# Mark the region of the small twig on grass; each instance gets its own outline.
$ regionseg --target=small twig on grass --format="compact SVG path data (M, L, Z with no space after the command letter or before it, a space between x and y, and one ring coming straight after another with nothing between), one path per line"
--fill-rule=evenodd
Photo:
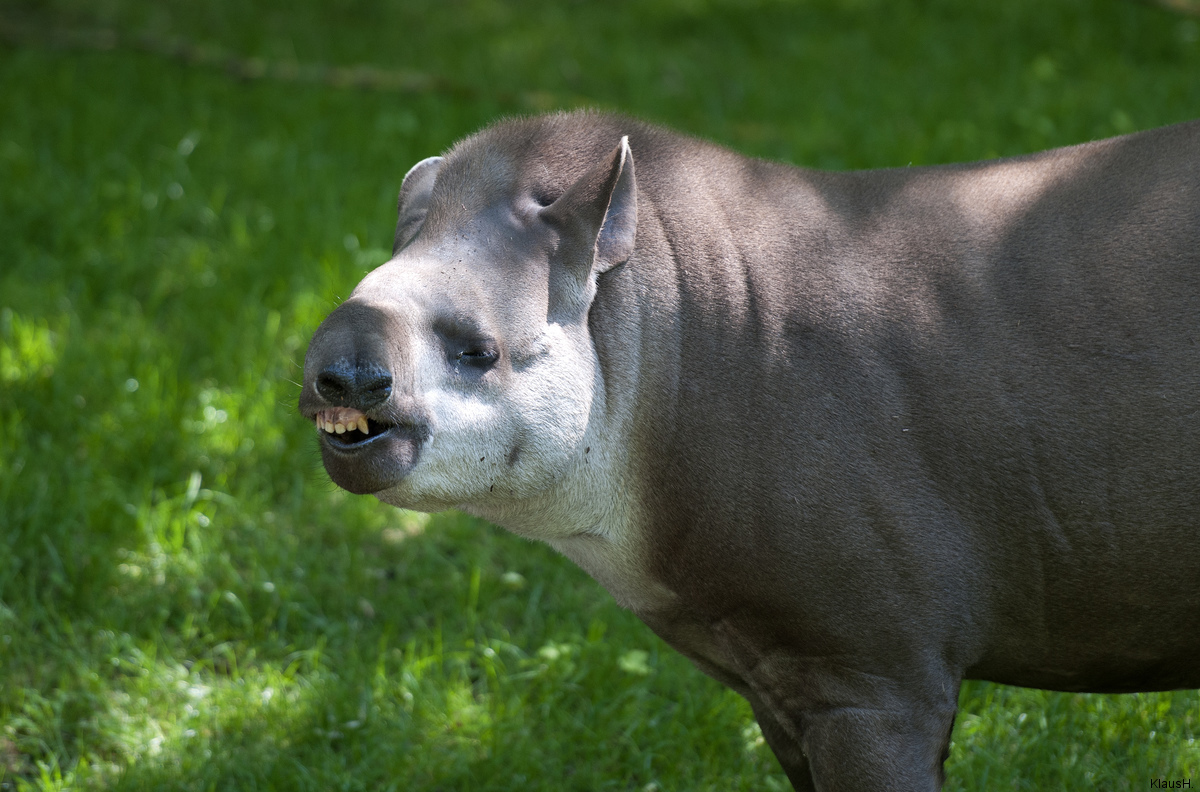
M1144 2L1162 7L1175 12L1187 15L1200 16L1200 0L1141 0Z
M350 88L403 93L444 93L467 96L471 90L439 76L404 70L391 70L365 65L342 67L285 60L277 61L254 57L248 58L233 54L219 46L193 43L178 37L164 37L146 33L134 35L122 34L110 29L89 30L35 27L0 18L0 40L15 46L38 44L56 49L104 51L131 49L168 58L190 65L221 69L239 79L315 84L338 88Z

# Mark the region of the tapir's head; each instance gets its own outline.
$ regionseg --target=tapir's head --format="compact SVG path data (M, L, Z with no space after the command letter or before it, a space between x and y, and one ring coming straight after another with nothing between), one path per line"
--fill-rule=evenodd
M335 483L354 493L371 493L398 506L428 511L530 496L553 484L579 453L602 388L598 389L596 353L586 325L599 274L628 260L634 249L637 198L632 157L626 137L613 136L575 152L538 149L535 131L519 122L471 137L442 157L427 158L412 168L402 182L393 258L364 277L349 298L328 316L315 333L306 355L300 411L317 426L324 465Z

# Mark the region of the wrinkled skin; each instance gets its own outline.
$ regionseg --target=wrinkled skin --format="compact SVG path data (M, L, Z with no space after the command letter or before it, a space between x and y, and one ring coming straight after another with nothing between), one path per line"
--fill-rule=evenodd
M830 174L756 161L625 118L579 113L503 122L412 168L402 185L394 257L369 275L318 329L307 354L300 408L318 426L324 463L336 484L397 506L428 511L459 508L550 544L574 560L698 667L745 695L797 790L938 789L962 678L1063 690L1121 692L1200 686L1200 419L1200 124L1192 123L1026 157L960 166Z

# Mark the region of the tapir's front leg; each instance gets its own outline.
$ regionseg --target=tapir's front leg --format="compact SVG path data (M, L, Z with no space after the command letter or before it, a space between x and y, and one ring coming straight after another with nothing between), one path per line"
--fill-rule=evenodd
M926 703L882 710L865 697L862 702L844 701L839 704L811 705L803 711L791 711L782 716L771 714L763 704L754 708L765 738L780 761L797 792L847 792L865 789L904 792L936 792L944 780L943 763L947 755L954 714L952 702L932 709Z
M941 789L961 678L934 660L889 663L885 670L863 658L807 657L782 647L760 651L745 633L739 636L727 627L718 630L742 671L743 688L754 709L764 736L798 791L839 792L863 789L932 792Z
M847 792L865 789L905 792L933 792L940 790L944 779L943 762L946 756L954 715L953 711L930 712L921 707L894 711L873 709L868 706L847 705L806 713L801 746L809 758L814 789L820 792Z
M760 702L756 702L751 694L751 704L763 736L783 768L796 792L814 792L815 788L808 758L803 751L799 740L795 739L776 719L773 713Z

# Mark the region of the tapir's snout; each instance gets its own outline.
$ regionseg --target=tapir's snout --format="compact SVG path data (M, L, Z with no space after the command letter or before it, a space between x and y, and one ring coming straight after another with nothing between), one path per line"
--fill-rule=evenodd
M314 422L319 434L324 466L335 483L356 494L377 493L396 484L415 467L422 446L432 435L430 419L414 398L408 357L396 340L405 336L397 332L398 318L383 307L351 300L336 309L316 331L306 356L299 408L302 414Z
M318 394L331 404L342 405L361 411L365 411L387 400L391 394L393 378L391 373L377 362L360 363L348 358L342 358L329 364L316 375L315 388Z

